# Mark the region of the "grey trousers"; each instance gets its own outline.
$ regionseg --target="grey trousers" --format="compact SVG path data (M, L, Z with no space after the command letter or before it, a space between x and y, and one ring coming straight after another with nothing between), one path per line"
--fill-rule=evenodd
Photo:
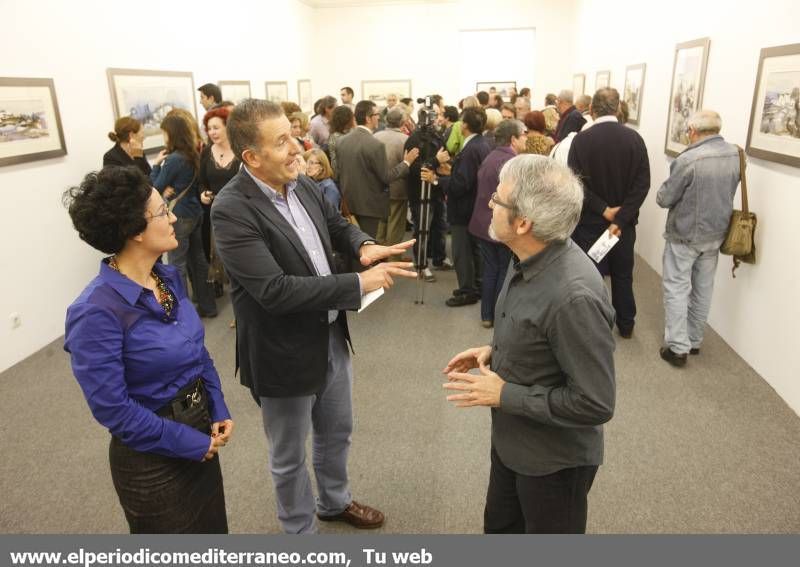
M352 423L352 366L343 331L339 324L331 324L325 387L317 395L285 398L260 397L264 428L269 444L269 465L276 493L278 517L285 532L290 534L317 533L315 513L322 515L336 515L349 506L352 500L347 476L347 458L351 441ZM314 467L318 496L315 502L308 470L306 466L305 444L309 429L313 429L312 446Z
M477 284L478 271L476 267L477 249L477 245L474 238L468 231L468 227L464 225L451 224L451 244L453 261L458 283L458 289L465 293L479 295L479 288Z

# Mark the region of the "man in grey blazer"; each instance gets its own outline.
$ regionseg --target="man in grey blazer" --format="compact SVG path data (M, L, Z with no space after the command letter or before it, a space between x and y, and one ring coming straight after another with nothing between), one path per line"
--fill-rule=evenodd
M379 225L378 240L389 246L400 243L403 239L405 232L408 209L408 189L406 179L398 178L389 185L389 210L387 222ZM404 149L408 136L400 128L406 118L406 111L396 106L386 114L386 129L376 132L374 137L384 145L388 167L393 168L402 162L405 154ZM398 260L401 258L392 258Z
M358 309L363 293L392 286L392 276L417 277L410 263L380 263L360 273L332 274L333 249L354 254L367 266L412 247L413 240L394 247L378 246L370 237L345 221L307 176L298 176L297 158L301 151L291 133L290 124L279 105L263 100L247 99L234 108L226 126L233 151L244 166L216 197L211 214L217 249L232 283L231 294L236 321L237 361L241 383L248 387L261 409L265 433L269 441L269 462L276 493L279 520L287 533L316 533L316 519L344 521L358 528L376 528L383 524L383 513L352 500L347 476L347 457L352 429L352 368L347 344L350 340L344 309ZM318 494L316 504L305 464L305 439L313 430L313 458Z
M405 178L408 174L410 164L417 158L419 150L415 148L404 153L402 161L392 168L388 167L384 146L374 137L373 132L377 129L380 113L373 102L362 100L356 105L355 118L357 126L337 142L337 157L340 188L350 210L355 215L361 229L372 237L377 238L379 223L387 219L389 210L389 197L388 186L396 179Z

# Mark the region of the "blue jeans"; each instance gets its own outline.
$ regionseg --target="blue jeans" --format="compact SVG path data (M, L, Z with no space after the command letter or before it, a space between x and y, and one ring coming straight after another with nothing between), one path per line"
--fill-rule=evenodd
M503 244L488 241L477 237L483 265L481 291L481 321L494 321L495 305L505 279L511 257L511 250Z
M337 322L330 326L329 336L328 365L325 385L317 395L279 398L260 397L264 430L269 442L269 463L276 494L278 517L285 532L290 534L317 533L315 513L325 516L337 515L349 506L352 500L348 484L347 462L353 424L352 411L352 366L343 330ZM313 460L318 496L315 504L310 478L306 465L305 443L310 429L313 430L312 444Z
M665 319L665 343L675 354L687 354L691 348L699 348L702 342L705 326L711 303L716 269L721 241L692 245L666 241L663 255L663 284Z
M208 264L205 257L202 240L202 225L203 217L201 213L196 217L179 217L174 225L175 235L178 242L178 247L168 253L169 263L179 269L184 286L189 294L189 287L186 280L191 281L191 288L198 304L198 312L203 315L216 314L217 310L212 286L208 281Z

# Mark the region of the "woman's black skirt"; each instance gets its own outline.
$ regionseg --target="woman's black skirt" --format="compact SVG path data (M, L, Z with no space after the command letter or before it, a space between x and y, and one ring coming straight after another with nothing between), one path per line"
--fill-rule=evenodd
M139 533L228 533L227 519L221 469L218 454L210 461L199 462L136 451L126 446L117 437L112 436L109 449L109 458L113 482L132 534ZM205 433L210 433L210 419L208 411L207 396L203 388L193 384L191 388L195 393L195 403L190 405L182 402L189 399L183 389L170 405L156 413L162 416L191 426ZM198 403L196 392L200 392L201 397Z

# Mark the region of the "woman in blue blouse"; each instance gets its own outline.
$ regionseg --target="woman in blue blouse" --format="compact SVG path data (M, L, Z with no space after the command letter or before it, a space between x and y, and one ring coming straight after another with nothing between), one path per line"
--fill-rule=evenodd
M328 201L337 211L341 211L341 194L336 184L333 179L333 171L326 155L321 149L315 148L305 152L303 155L307 165L307 169L306 174L310 177L315 180L326 201Z
M191 283L193 295L198 305L198 312L201 317L214 317L218 314L212 286L208 281L208 265L202 244L202 228L203 212L198 191L199 185L198 181L200 162L196 137L185 120L179 114L168 114L160 124L166 147L157 157L150 175L153 186L169 201L174 201L173 211L178 220L174 226L178 246L170 252L168 258L170 263L178 268L185 287L187 287L187 276Z
M132 533L227 533L225 502L218 452L229 440L234 427L221 390L220 380L204 344L204 328L188 296L177 268L155 262L163 253L179 246L173 226L177 221L160 194L150 186L147 177L134 167L105 167L101 172L88 174L80 186L69 190L65 196L72 221L82 240L111 257L102 260L99 273L67 310L65 350L70 353L73 371L95 418L112 433L109 454L112 479Z

